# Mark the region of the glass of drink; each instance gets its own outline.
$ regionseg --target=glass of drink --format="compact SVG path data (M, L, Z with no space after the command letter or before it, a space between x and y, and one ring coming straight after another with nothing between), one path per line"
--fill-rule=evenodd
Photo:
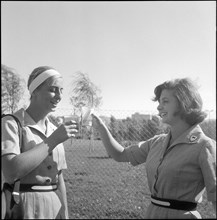
M91 128L92 124L92 119L91 115L93 112L93 108L89 108L85 107L87 108L83 109L82 122L82 126L90 126Z
M80 133L81 121L79 116L77 115L66 115L68 116L63 116L63 121L64 123L70 121L74 121L76 124L77 125L75 129L79 130L78 131L76 135L75 136Z

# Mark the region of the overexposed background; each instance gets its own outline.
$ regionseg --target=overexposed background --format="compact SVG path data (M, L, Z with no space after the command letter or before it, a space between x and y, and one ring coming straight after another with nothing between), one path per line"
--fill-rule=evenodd
M65 93L60 107L69 108L68 95L70 87L71 77L75 72L80 71L88 74L91 81L101 89L103 100L102 109L115 109L155 111L157 104L151 100L155 86L165 81L179 77L190 77L198 82L204 103L204 108L210 110L216 110L216 1L157 1L137 2L133 1L109 2L81 2L66 2L56 1L52 2L16 1L1 1L1 40L2 64L13 68L27 81L29 75L33 69L41 65L49 65L55 67L65 78ZM28 101L29 95L27 90L24 98Z

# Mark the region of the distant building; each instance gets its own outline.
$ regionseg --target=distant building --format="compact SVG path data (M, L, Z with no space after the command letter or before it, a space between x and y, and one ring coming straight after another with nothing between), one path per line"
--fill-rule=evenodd
M131 118L139 121L143 120L147 120L151 119L152 115L150 114L141 114L137 112L133 114L132 114Z

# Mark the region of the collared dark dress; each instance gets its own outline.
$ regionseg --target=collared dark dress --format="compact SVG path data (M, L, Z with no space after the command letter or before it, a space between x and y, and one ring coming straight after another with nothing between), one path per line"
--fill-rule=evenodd
M170 133L158 135L144 142L141 142L137 145L133 145L126 148L128 158L130 163L135 166L142 163L145 163L149 188L152 195L160 198L194 202L198 203L202 201L202 196L206 187L207 193L207 199L210 201L216 201L216 141L211 139L204 134L199 125L195 125L183 133L175 142L168 146L170 138ZM194 218L201 218L200 214L196 211L189 211L179 210L156 206L151 203L148 208L146 214L146 218L175 219L179 218L183 219Z

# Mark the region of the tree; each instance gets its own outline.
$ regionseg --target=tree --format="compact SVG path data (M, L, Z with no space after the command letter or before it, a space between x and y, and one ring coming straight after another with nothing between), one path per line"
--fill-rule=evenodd
M118 133L119 129L119 123L117 119L113 116L112 115L110 119L109 130L114 138L118 141L119 141L119 137Z
M90 80L87 74L81 72L77 72L72 83L72 97L71 95L70 101L73 105L78 107L79 108L85 106L93 108L93 107L96 108L101 104L102 97L99 96L100 92L101 92L99 88Z
M74 112L74 114L79 114L81 117L82 120L82 108L84 107L93 108L97 108L101 103L102 97L99 95L101 91L100 90L89 78L88 75L81 72L77 72L72 82L72 87L71 91L72 93L70 98L70 102L73 106Z
M94 108L98 108L101 103L102 98L100 95L100 90L90 79L87 74L81 72L77 72L73 77L71 92L70 103L73 105L74 113L75 114L81 117L81 122L82 124L82 120L83 112L82 111L83 107ZM92 137L92 127L89 131L90 135L90 140Z
M15 70L2 64L1 67L1 77L2 83L1 87L2 91L2 100L1 98L2 104L2 112L5 113L13 113L17 110L19 102L24 93L24 89L25 81L17 74Z

